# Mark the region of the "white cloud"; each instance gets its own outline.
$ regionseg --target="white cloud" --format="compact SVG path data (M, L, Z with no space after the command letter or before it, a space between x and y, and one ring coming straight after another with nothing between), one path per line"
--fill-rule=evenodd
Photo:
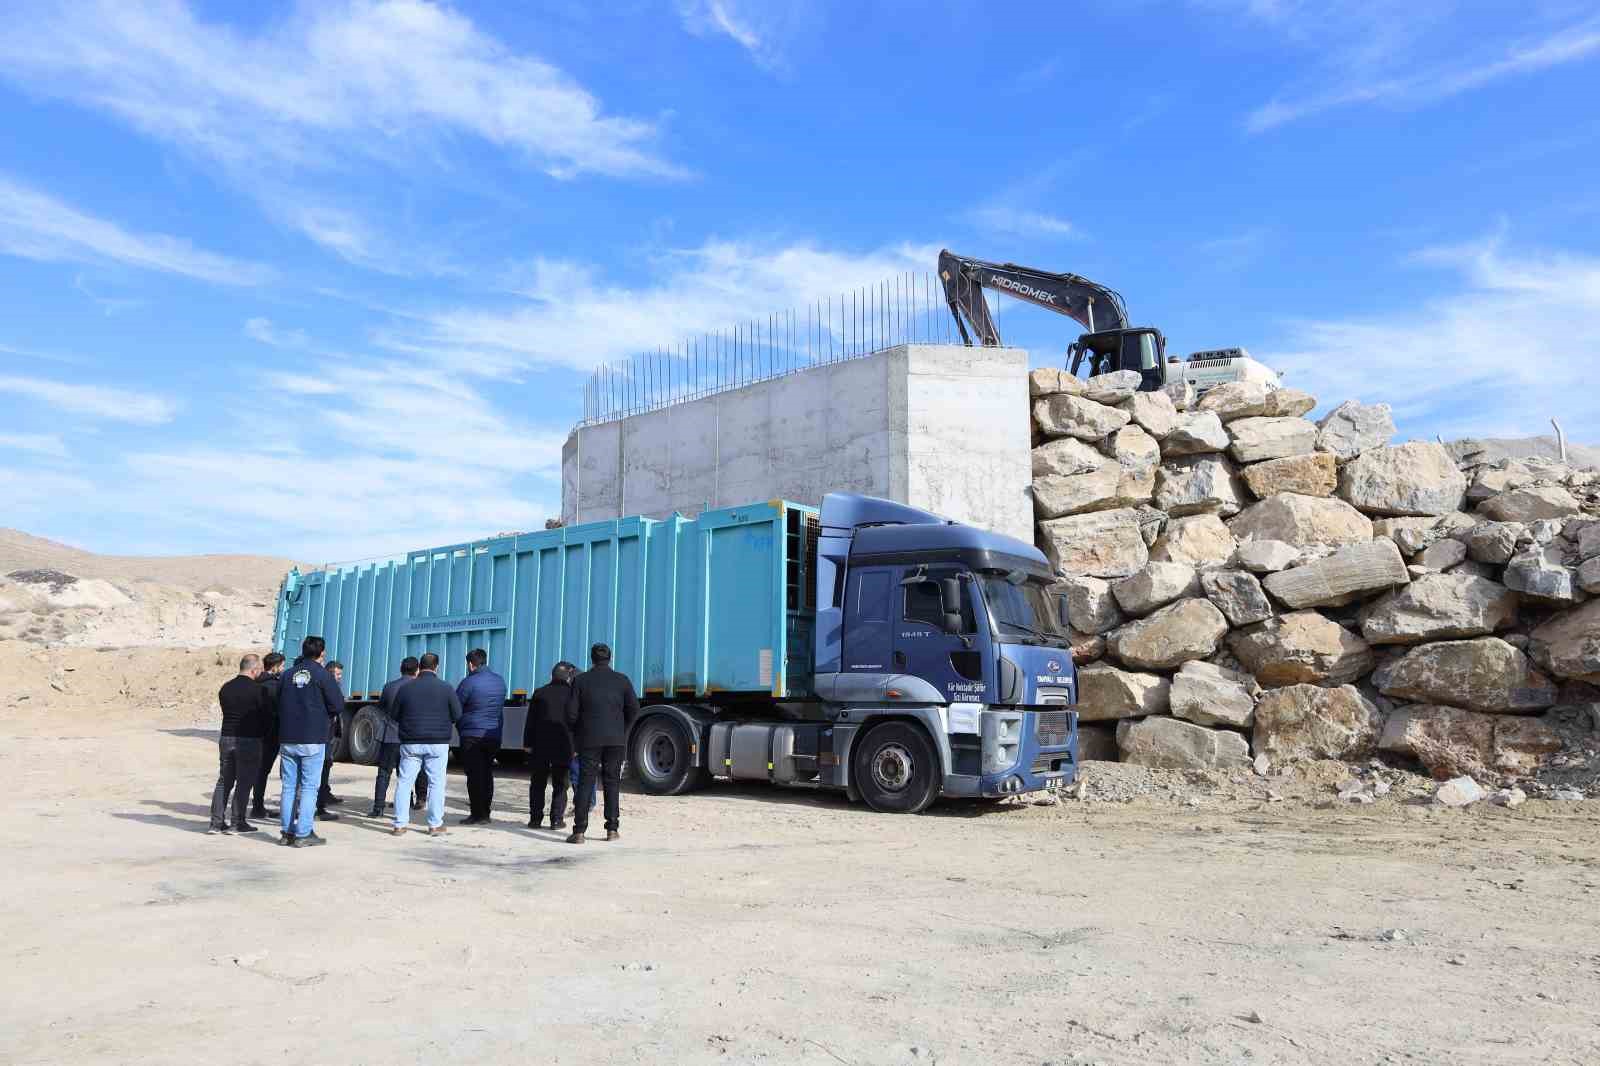
M296 329L283 330L275 326L271 320L263 317L252 317L245 322L243 329L246 336L261 343L275 347L293 349L305 349L310 341L304 331Z
M937 247L906 244L861 254L830 251L805 243L777 245L753 241L710 240L699 247L662 253L649 264L652 282L636 287L602 281L589 267L558 261L536 261L523 292L527 301L503 307L460 307L426 314L420 327L406 325L380 338L387 345L428 350L476 351L483 356L477 367L492 366L503 372L534 366L564 366L585 369L604 362L757 320L765 327L767 313L793 307L803 318L808 302L913 271L919 283L937 264ZM933 311L942 311L943 304L935 297Z
M1023 236L1046 236L1063 237L1077 235L1076 227L1068 220L1052 214L989 203L970 212L971 220L981 228L999 233Z
M517 152L552 175L681 176L683 170L657 154L654 122L607 114L594 96L549 62L513 50L452 8L422 0L357 0L308 4L252 33L202 19L184 0L85 0L75 3L37 3L8 13L7 33L0 35L0 74L33 92L57 96L109 112L151 136L195 149L249 175L266 163L295 170L327 170L361 156L401 163L448 137L464 135Z
M1596 361L1592 340L1600 315L1600 258L1551 252L1506 251L1501 237L1472 244L1425 249L1414 258L1420 264L1452 270L1460 280L1452 292L1407 312L1342 319L1313 319L1289 323L1286 341L1261 355L1269 365L1289 369L1287 383L1311 391L1329 407L1347 398L1392 402L1403 436L1523 435L1548 431L1548 419L1557 416L1580 441L1600 423L1600 394L1588 386Z
M0 376L0 394L12 399L21 397L37 401L68 413L133 424L154 425L170 421L176 410L176 404L167 397L138 390L66 383L37 378L17 376Z
M679 0L678 8L683 27L695 36L726 36L746 51L756 64L769 71L782 72L788 68L786 48L809 18L808 6L795 0L759 0L753 4L746 0Z
M0 435L0 450L8 449L62 459L69 454L61 437L54 434L36 434L10 433Z
M1460 33L1448 32L1455 5L1435 0L1397 12L1382 4L1340 3L1310 5L1252 0L1245 5L1247 12L1279 28L1293 40L1316 48L1321 54L1321 74L1254 110L1244 120L1247 131L1258 133L1332 109L1365 103L1417 108L1506 79L1581 61L1600 53L1600 18L1590 17L1493 47L1454 43Z
M268 268L198 249L181 239L159 234L140 234L78 210L49 195L0 175L0 252L39 261L100 264L112 263L184 276L210 282L235 285L254 285L270 279L272 273Z

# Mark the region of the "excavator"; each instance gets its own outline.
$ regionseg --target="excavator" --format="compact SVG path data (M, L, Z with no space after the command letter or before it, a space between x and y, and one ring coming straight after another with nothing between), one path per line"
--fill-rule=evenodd
M1068 347L1069 371L1076 376L1086 366L1088 376L1129 369L1141 375L1140 391L1159 391L1169 380L1164 334L1152 327L1129 327L1125 303L1120 293L1076 274L1047 272L1011 263L996 263L968 258L944 249L939 255L938 270L947 301L966 346L1000 346L1002 342L982 290L991 289L1071 317L1089 330ZM1203 390L1227 380L1268 379L1276 387L1278 377L1239 348L1202 354L1181 365L1175 356L1170 362L1182 368L1174 374Z

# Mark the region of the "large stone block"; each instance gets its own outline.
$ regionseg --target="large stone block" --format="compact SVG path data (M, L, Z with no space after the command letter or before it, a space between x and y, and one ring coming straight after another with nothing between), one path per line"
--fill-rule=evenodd
M1160 561L1185 563L1198 568L1227 565L1238 545L1226 526L1216 515L1201 514L1173 519L1168 522L1164 531L1151 550L1151 558Z
M1357 681L1371 671L1375 660L1367 641L1313 610L1289 613L1237 631L1228 638L1228 647L1261 685L1271 687L1304 683L1337 685Z
M1128 423L1130 418L1127 412L1100 404L1079 396L1062 393L1043 398L1035 402L1033 410L1034 420L1043 434L1048 437L1071 437L1090 441L1102 439Z
M1442 515L1459 510L1464 500L1467 481L1443 446L1432 442L1410 442L1396 446L1368 450L1340 468L1339 496L1365 513L1388 516L1405 515Z
M1125 613L1134 616L1142 616L1179 599L1199 595L1200 590L1196 571L1193 567L1180 563L1153 561L1138 573L1115 583L1111 587L1118 604Z
M1063 393L1074 395L1081 395L1085 389L1081 379L1061 369L1042 368L1033 370L1029 373L1029 385L1030 399L1037 399Z
M1387 445L1396 431L1390 406L1385 403L1367 405L1347 400L1319 420L1318 450L1331 453L1341 460L1351 459L1370 449Z
M1519 488L1539 480L1560 481L1567 471L1564 466L1524 460L1508 459L1489 467L1480 467L1475 471L1467 492L1467 500L1477 503L1506 491Z
M1519 523L1490 521L1480 523L1465 534L1465 541L1469 556L1477 561L1494 565L1504 565L1515 555L1519 541L1526 533L1526 527Z
M1302 548L1314 545L1341 545L1365 543L1373 539L1372 521L1343 500L1290 493L1282 493L1260 501L1247 508L1229 521L1228 528L1236 538L1281 541Z
M1089 512L1130 507L1150 498L1153 478L1147 476L1143 481L1126 475L1118 464L1109 461L1105 466L1087 473L1068 476L1049 475L1033 478L1032 489L1036 514L1041 520Z
M1137 370L1120 370L1090 377L1085 381L1083 393L1085 398L1101 404L1113 405L1123 402L1132 396L1141 384L1142 376Z
M1390 592L1367 608L1361 629L1367 641L1376 644L1409 644L1489 635L1515 625L1518 612L1518 594L1493 581L1465 573L1425 574L1403 588Z
M1330 555L1294 568L1270 574L1263 581L1266 591L1291 608L1342 605L1395 586L1407 584L1410 580L1405 563L1392 539L1378 539L1337 549Z
M1140 620L1126 624L1108 635L1108 652L1131 667L1156 670L1172 669L1189 660L1206 658L1215 653L1222 639L1228 633L1228 624L1221 612L1207 600L1192 597L1171 604Z
M1032 450L1031 457L1032 474L1036 478L1047 476L1074 476L1093 472L1102 469L1112 461L1091 445L1078 439L1068 437L1050 441Z
M1131 509L1118 509L1052 519L1039 523L1042 546L1054 569L1060 574L1112 578L1126 577L1141 570L1149 560L1149 552L1140 530L1139 512Z
M1244 469L1243 477L1250 490L1260 500L1281 493L1293 493L1306 496L1321 497L1331 496L1337 485L1337 469L1334 457L1327 452L1311 452L1252 464Z
M1224 457L1213 455L1173 458L1161 465L1157 472L1154 499L1155 506L1175 517L1211 512L1226 517L1239 513L1246 498L1233 466Z
M1109 582L1095 577L1079 576L1067 576L1053 587L1053 592L1066 598L1069 625L1072 629L1087 634L1102 634L1123 623L1124 617L1118 607Z
M1540 667L1559 677L1600 685L1600 600L1593 600L1571 611L1557 615L1534 630L1530 636L1529 652Z
M1206 726L1220 726L1249 729L1253 722L1255 700L1261 690L1251 676L1200 661L1185 662L1172 680L1169 696L1171 712L1174 716Z
M1307 759L1354 759L1370 754L1376 743L1381 722L1380 711L1353 686L1324 687L1308 684L1296 684L1266 692L1256 706L1254 720L1254 751L1277 763Z
M1303 390L1287 387L1281 387L1269 391L1261 415L1268 417L1297 417L1305 415L1315 408L1317 404L1316 397Z
M1435 779L1443 780L1463 775L1491 784L1531 776L1545 759L1562 749L1561 737L1550 725L1539 719L1484 714L1448 706L1416 705L1397 709L1389 715L1380 738L1380 749L1417 758Z
M1252 539L1239 542L1235 555L1235 560L1238 566L1255 574L1271 573L1288 568L1298 562L1300 555L1300 548L1282 541L1269 539Z
M1441 520L1435 516L1403 516L1379 518L1373 521L1374 538L1387 538L1394 541L1404 555L1415 554L1431 543L1435 536L1434 530Z
M1226 730L1217 730L1167 717L1152 717L1134 721L1120 721L1117 727L1117 741L1123 762L1158 768L1217 770L1239 769L1249 765L1249 747L1243 735Z
M1467 558L1467 548L1465 543L1457 539L1444 538L1436 541L1416 555L1414 562L1430 571L1439 572L1447 571L1461 563Z
M1576 572L1565 565L1566 552L1557 541L1540 547L1535 547L1513 556L1504 570L1503 580L1506 587L1521 594L1525 602L1534 602L1549 606L1570 606L1587 598L1587 594L1579 587Z
M1122 670L1106 663L1095 663L1078 670L1078 712L1080 721L1093 722L1167 713L1169 706L1170 681L1158 675Z
M1479 512L1490 519L1498 521L1527 523L1543 519L1557 519L1580 514L1582 509L1577 499L1564 487L1557 485L1530 485L1500 493L1479 504Z
M1257 577L1245 570L1211 570L1202 574L1200 580L1202 590L1208 599L1220 609L1231 625L1239 627L1261 622L1273 615L1273 609Z
M1207 391L1198 401L1196 406L1198 410L1215 414L1225 423L1248 417L1261 416L1268 410L1270 388L1262 382L1250 381L1237 381L1217 386Z
M1167 457L1220 452L1229 446L1230 438L1216 414L1206 411L1181 414L1172 429L1161 441L1162 454Z
M1315 449L1317 430L1314 424L1302 418L1247 417L1228 423L1227 428L1231 441L1229 452L1240 463L1253 463L1309 453Z
M1177 425L1178 413L1171 397L1164 392L1137 392L1120 406L1129 413L1133 421L1158 441L1169 435Z
M1580 565L1576 572L1578 584L1583 591L1592 595L1600 594L1600 557L1595 557L1587 560Z
M1548 708L1556 702L1558 693L1554 682L1536 670L1520 650L1498 638L1488 637L1471 640L1429 643L1412 648L1402 658L1377 669L1373 681L1384 695L1415 703L1446 704L1488 713L1530 713Z

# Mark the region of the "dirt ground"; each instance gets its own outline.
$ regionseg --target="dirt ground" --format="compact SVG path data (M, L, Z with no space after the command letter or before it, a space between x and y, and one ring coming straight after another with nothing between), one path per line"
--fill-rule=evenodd
M1446 811L1392 796L1365 808L1226 797L1003 807L949 804L921 817L878 816L834 796L725 785L675 800L624 793L622 842L566 846L554 832L526 830L526 773L501 770L494 826L394 839L365 814L374 770L341 763L332 777L348 817L322 827L330 846L297 854L272 838L204 835L216 756L210 691L230 673L215 652L141 653L135 673L164 669L184 681L165 702L123 677L97 692L80 657L50 699L0 700L0 777L9 787L0 837L7 872L0 886L0 1060L8 1063L337 1062L1229 1063L1600 1062L1600 820L1591 801ZM449 818L465 813L464 780L450 775ZM30 650L1 658L11 673L40 665Z

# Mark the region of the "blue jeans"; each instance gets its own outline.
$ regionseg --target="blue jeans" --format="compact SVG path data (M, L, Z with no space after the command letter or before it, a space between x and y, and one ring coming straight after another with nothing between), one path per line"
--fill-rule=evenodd
M310 836L313 830L313 819L326 751L326 744L282 744L279 749L280 771L282 786L280 801L280 816L282 832L298 837Z
M425 770L427 783L426 808L427 823L431 829L444 825L445 773L449 749L449 744L401 744L399 774L394 803L394 826L399 827L408 826L410 819L411 793L420 771Z

